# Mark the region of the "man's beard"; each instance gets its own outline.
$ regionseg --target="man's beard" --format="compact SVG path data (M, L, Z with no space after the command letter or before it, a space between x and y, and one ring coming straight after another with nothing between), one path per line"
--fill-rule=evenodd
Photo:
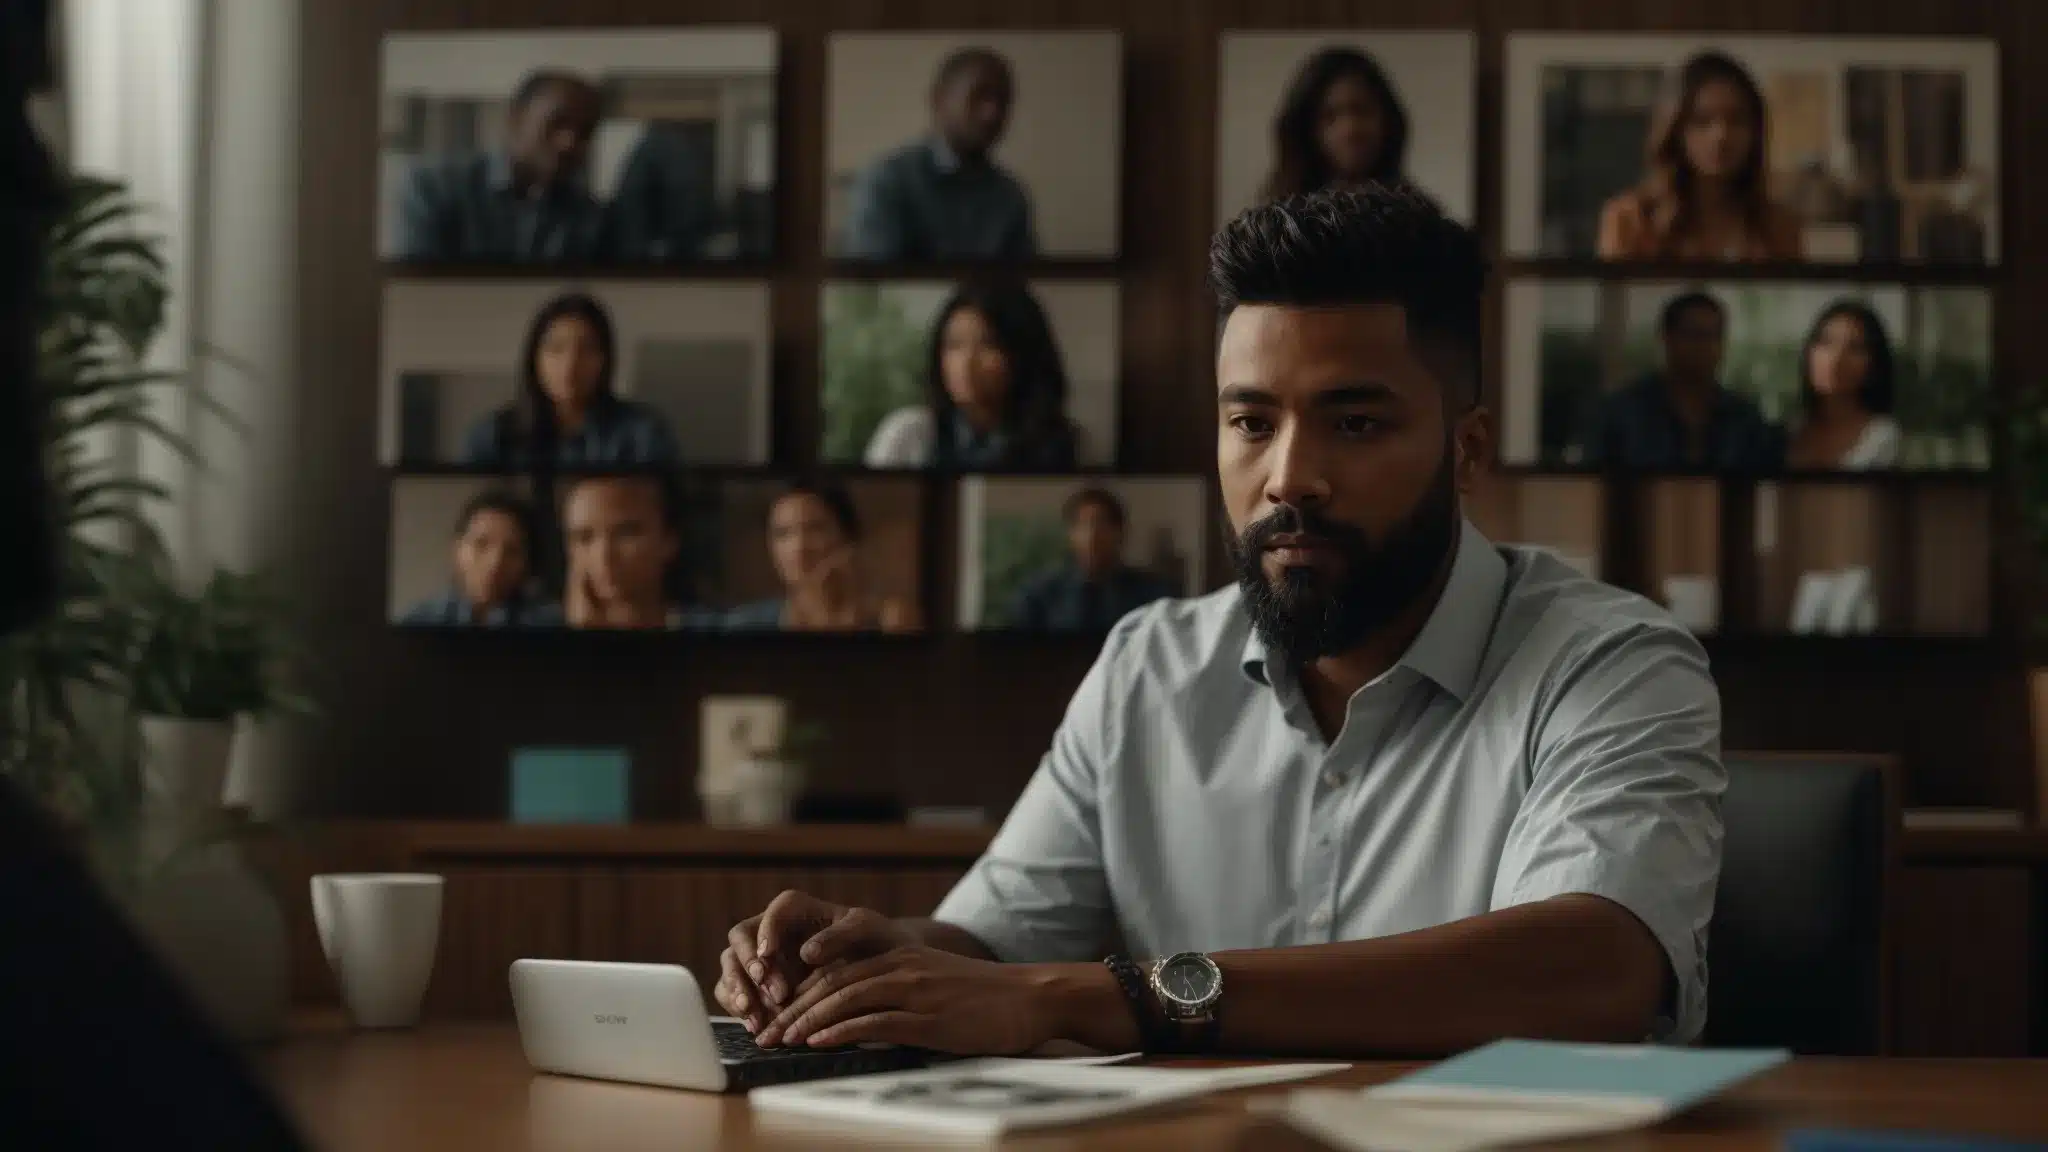
M1456 543L1459 522L1452 465L1447 451L1444 467L1414 509L1376 544L1355 527L1330 521L1314 510L1284 505L1231 538L1230 551L1242 597L1261 640L1275 659L1295 670L1318 658L1353 650L1415 603L1429 587ZM1334 577L1312 568L1291 568L1270 579L1263 566L1267 545L1281 534L1303 534L1328 543L1339 555L1342 570Z

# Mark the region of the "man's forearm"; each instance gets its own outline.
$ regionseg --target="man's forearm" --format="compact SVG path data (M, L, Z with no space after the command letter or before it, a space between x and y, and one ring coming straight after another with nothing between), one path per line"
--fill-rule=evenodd
M1594 896L1568 896L1391 937L1318 946L1213 953L1224 976L1217 1051L1248 1054L1441 1056L1505 1036L1582 1040L1636 1041L1646 1037L1663 995L1667 962L1653 936L1624 909ZM1062 1037L1103 1050L1123 1051L1139 1044L1135 1025L1111 974L1100 965L1043 965L1035 974Z

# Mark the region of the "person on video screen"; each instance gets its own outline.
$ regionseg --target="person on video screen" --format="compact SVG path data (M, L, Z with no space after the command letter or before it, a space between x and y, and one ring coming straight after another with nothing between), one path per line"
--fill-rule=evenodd
M587 80L566 72L547 70L528 74L512 94L503 150L428 162L413 173L401 199L395 257L400 260L429 262L586 263L598 254L604 231L604 213L588 188L588 158L600 111L599 92Z
M1781 432L1767 421L1753 400L1724 388L1719 379L1727 327L1727 312L1720 302L1703 292L1688 292L1666 303L1659 322L1666 366L1605 399L1596 429L1587 446L1587 463L1629 470L1702 470L1752 473L1777 469L1782 463L1784 446Z
M945 470L1072 470L1079 456L1079 433L1065 413L1069 384L1060 351L1043 309L1027 288L1017 284L963 285L942 305L932 329L926 367L926 403L893 411L879 423L864 453L865 465L877 469L930 468Z
M1819 315L1802 348L1800 367L1801 417L1789 440L1786 463L1793 469L1880 470L1898 465L1902 430L1892 415L1895 399L1893 351L1881 319L1867 305L1850 299L1831 303Z
M1768 197L1767 109L1759 86L1744 67L1726 54L1705 51L1690 58L1679 72L1677 98L1649 140L1648 171L1641 183L1610 200L1601 212L1597 249L1601 259L1625 261L1753 261L1800 260L1804 243L1797 218Z
M1124 563L1126 512L1120 500L1107 489L1092 487L1079 490L1066 499L1063 509L1069 552L1066 562L1029 580L1018 593L1010 610L1010 626L1021 629L1076 633L1105 633L1126 615L1145 604L1174 595L1176 591L1159 577Z
M876 160L858 176L853 187L840 256L869 261L1030 260L1038 254L1030 198L1020 181L993 161L993 152L1005 132L1016 94L1012 70L1004 56L984 47L955 51L942 62L931 88L932 131L927 137L905 144Z
M1270 200L1335 187L1356 187L1369 182L1392 182L1402 180L1409 128L1408 114L1381 66L1372 56L1353 48L1330 46L1305 59L1291 81L1273 125L1275 164L1263 187L1263 197Z
M682 542L673 521L673 503L661 477L649 475L585 477L572 482L562 502L561 520L566 569L562 602L539 622L583 630L653 630L681 628L687 616L675 591Z
M650 406L619 397L614 390L617 351L612 323L602 304L590 296L572 293L552 299L535 315L522 346L517 397L513 403L477 421L464 437L463 465L517 470L548 462L560 467L629 467L673 464L680 452L663 415Z
M452 551L452 578L447 589L412 606L401 615L399 623L408 626L464 627L502 627L519 625L530 608L525 591L532 575L535 538L533 511L525 500L506 491L491 489L469 499L457 521Z
M771 504L767 524L768 545L775 573L785 588L782 596L737 607L727 615L726 626L734 630L777 629L789 631L909 631L920 627L916 608L902 599L873 594L867 587L861 567L862 525L852 498L842 486L825 481L798 481L788 486Z

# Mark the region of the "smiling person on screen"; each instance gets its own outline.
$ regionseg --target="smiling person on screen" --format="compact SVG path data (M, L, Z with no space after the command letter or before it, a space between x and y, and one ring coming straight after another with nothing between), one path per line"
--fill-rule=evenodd
M1705 936L1721 861L1720 701L1700 644L1659 607L1528 549L1495 546L1463 518L1462 499L1490 451L1488 417L1476 398L1484 266L1476 239L1415 190L1374 186L1280 201L1245 212L1212 242L1211 275L1226 322L1218 350L1218 466L1239 586L1193 600L1161 600L1121 620L1077 692L1049 750L993 844L929 920L896 920L789 892L731 931L716 997L767 1045L897 1042L965 1053L1020 1052L1058 1037L1113 1051L1142 1047L1267 1054L1444 1054L1503 1036L1623 1041L1697 1038L1706 1012ZM1128 943L1153 981L1095 950L1115 934Z

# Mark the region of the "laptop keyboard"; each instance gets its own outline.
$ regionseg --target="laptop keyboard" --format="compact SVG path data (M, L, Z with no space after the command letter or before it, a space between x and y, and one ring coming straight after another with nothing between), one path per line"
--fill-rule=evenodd
M848 1051L844 1048L787 1048L765 1049L759 1046L742 1024L721 1021L713 1024L714 1041L721 1061L739 1063L775 1059L787 1059L812 1053L821 1054Z

